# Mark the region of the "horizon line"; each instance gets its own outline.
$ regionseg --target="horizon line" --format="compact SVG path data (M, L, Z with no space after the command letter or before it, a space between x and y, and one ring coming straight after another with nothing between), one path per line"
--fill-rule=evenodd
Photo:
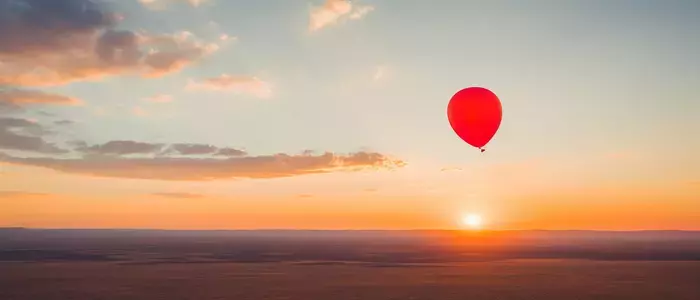
M695 232L700 233L700 229L642 229L620 230L592 229L482 229L478 230L470 229L432 229L428 228L420 229L339 229L289 228L270 228L248 229L177 229L155 228L94 228L84 227L86 228L34 227L8 226L10 227L0 227L0 230L76 230L93 230L116 231L169 231L192 232L250 232L255 231L259 232L270 231L275 231L300 232L304 231L329 232L430 232L463 232L467 233L490 232L536 232L613 232L617 233L662 232Z

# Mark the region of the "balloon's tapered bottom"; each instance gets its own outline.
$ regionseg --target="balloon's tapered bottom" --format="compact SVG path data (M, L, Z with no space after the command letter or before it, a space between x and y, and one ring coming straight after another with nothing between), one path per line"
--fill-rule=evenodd
M487 149L479 148L481 153L485 152L486 150Z

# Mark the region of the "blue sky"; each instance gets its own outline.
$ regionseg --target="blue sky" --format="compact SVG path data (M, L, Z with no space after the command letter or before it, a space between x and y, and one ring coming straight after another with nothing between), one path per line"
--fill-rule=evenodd
M124 28L163 33L186 30L200 37L216 38L221 32L238 38L216 53L177 74L150 80L134 77L110 78L99 83L85 82L62 87L57 90L90 101L84 110L65 110L69 117L88 121L94 125L83 129L90 140L100 142L116 139L183 141L244 146L252 151L265 153L326 149L334 151L353 151L360 147L417 155L440 154L446 162L464 162L465 150L447 126L444 110L451 94L464 87L478 84L492 89L504 102L504 122L489 151L508 157L537 155L549 151L590 151L602 148L651 147L659 139L665 144L681 144L699 125L692 112L698 111L698 102L693 100L698 88L692 84L698 80L700 44L696 31L698 5L688 1L662 5L655 1L639 2L619 1L614 6L600 1L553 4L550 0L524 3L499 1L486 5L481 1L453 1L437 4L421 1L375 1L357 2L376 7L361 20L341 22L311 33L307 31L310 8L322 4L304 1L219 1L193 8L182 1L159 11L144 10L138 3L117 5L125 15ZM272 99L258 100L244 95L187 93L181 88L189 78L216 76L223 73L260 76L275 87ZM166 105L145 104L142 99L158 94L171 94L176 100ZM140 118L119 113L118 104L127 110L139 105L153 116ZM91 106L103 107L117 116L103 117L89 115ZM387 73L380 83L371 79L379 66Z

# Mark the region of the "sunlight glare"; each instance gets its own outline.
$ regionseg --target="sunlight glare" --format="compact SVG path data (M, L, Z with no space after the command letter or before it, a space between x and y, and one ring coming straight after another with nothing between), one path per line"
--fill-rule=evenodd
M481 227L483 223L482 217L476 214L469 214L464 217L462 221L464 225L468 227L473 229L477 229Z

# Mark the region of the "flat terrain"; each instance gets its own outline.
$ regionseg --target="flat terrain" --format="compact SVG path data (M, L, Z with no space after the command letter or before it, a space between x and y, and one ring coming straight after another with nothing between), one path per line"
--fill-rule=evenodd
M272 299L303 300L388 300L409 299L413 300L546 299L622 299L637 300L678 299L699 300L700 293L700 232L564 232L530 231L470 233L443 231L360 232L330 231L162 231L138 230L49 230L0 229L0 300L96 300L127 299L257 300Z
M414 299L460 300L469 299L624 299L635 300L679 299L700 300L700 262L617 262L558 260L528 260L518 261L473 262L439 267L386 267L342 265L298 265L282 263L255 263L251 264L231 263L148 264L140 265L103 262L71 263L0 263L0 299L9 300L99 300L123 299L148 300L164 299L173 300L184 299L201 300L217 299L248 300L279 299L297 300L332 299L338 300L361 299L365 300Z

